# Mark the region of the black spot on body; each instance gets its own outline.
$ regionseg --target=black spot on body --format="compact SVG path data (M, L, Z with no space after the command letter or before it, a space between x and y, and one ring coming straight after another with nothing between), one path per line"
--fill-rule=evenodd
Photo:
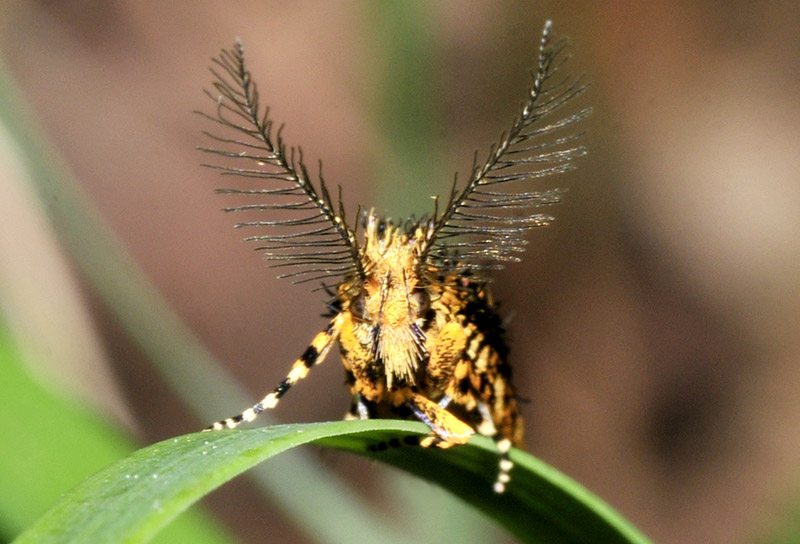
M501 361L505 361L508 356L508 347L505 340L505 331L502 326L501 319L491 306L489 306L484 298L480 298L476 296L469 299L460 313L463 315L468 322L475 324L476 328L476 332L468 340L472 340L478 333L484 336L480 349L485 345L489 345L498 355Z
M355 367L353 370L356 377L359 381L363 380L373 388L376 384L385 379L385 371L384 364L382 359L375 360L362 367Z
M504 378L509 379L511 375L512 370L511 369L511 365L507 363L502 359L497 368L499 374Z
M463 377L458 383L458 387L459 391L462 395L466 394L470 391L471 387L471 382L468 376Z

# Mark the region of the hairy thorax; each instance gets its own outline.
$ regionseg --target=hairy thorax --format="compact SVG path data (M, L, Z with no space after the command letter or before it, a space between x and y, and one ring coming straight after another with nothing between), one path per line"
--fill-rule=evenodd
M388 400L394 404L400 404L406 400L401 391L415 386L424 380L424 371L428 360L430 345L435 339L439 329L431 311L431 299L440 289L429 282L420 255L427 232L423 227L417 226L408 232L370 213L367 219L364 236L365 242L360 256L366 278L343 283L339 293L348 314L343 324L340 343L345 364L357 379L357 393L372 401Z

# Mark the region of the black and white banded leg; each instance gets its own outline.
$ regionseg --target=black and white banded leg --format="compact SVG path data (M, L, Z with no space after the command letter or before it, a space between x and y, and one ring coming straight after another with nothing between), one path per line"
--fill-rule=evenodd
M277 405L280 398L293 386L300 380L306 377L311 367L322 362L339 334L342 319L338 315L324 331L317 334L302 355L295 361L286 377L268 394L259 402L235 416L219 421L208 427L204 431L231 429L235 428L244 422L252 421L265 410L272 409Z

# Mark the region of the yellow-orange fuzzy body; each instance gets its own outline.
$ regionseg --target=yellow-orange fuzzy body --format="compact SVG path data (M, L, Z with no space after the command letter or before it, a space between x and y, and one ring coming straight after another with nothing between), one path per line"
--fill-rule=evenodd
M424 222L411 226L409 231L370 214L367 218L361 257L365 277L343 282L338 293L343 309L338 337L348 385L353 396L352 417L367 417L375 406L385 404L394 409L408 407L429 425L442 445L465 442L476 428L481 434L500 436L519 446L522 436L522 426L505 356L507 352L500 323L483 284L452 276L444 276L422 261L421 254L429 234Z

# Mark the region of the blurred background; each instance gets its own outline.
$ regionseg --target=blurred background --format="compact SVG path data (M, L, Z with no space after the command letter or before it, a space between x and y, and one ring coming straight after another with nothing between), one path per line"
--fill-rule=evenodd
M467 174L476 148L483 154L509 126L525 94L545 19L553 19L555 35L571 37L569 72L586 75L593 85L580 104L596 108L585 124L590 153L573 173L536 182L536 188L570 187L553 226L532 232L524 260L497 274L494 289L509 327L517 386L524 398L528 451L586 485L659 543L800 542L796 521L800 504L800 250L800 131L800 6L793 2L436 2L204 2L7 0L0 5L0 50L4 121L0 135L0 314L7 339L40 386L118 429L139 446L198 429L251 403L273 387L323 324L324 295L274 278L220 210L227 202L212 189L231 184L200 166L203 120L190 112L211 107L201 90L210 85L209 60L238 36L244 41L250 69L288 144L302 145L309 165L322 158L328 185L340 184L351 216L358 202L398 216L431 211L430 195L447 192L455 170ZM418 516L439 519L429 536L503 542L509 538L426 485L349 455L310 450L311 464L367 497L389 527L403 527ZM252 480L241 478L213 494L206 506L240 542L323 542L287 506L277 506ZM339 420L349 402L337 356L332 356L282 402L273 417L284 422ZM24 413L8 413L14 391L0 385L1 413L20 424L0 439L9 446L3 463L11 473L29 458L18 434L59 416L40 405ZM29 517L1 522L8 541L48 504L32 502ZM230 395L224 372L246 386Z

